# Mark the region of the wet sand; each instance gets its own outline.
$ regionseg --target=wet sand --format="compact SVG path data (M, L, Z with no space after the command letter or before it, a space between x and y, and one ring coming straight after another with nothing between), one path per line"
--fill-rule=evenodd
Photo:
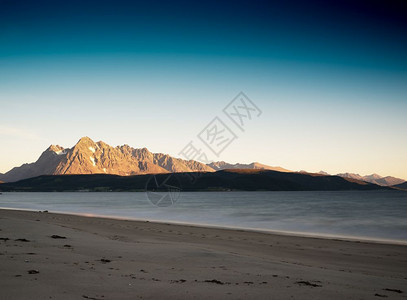
M407 246L399 245L294 236L236 230L211 228L137 221L131 221L39 212L0 210L0 299L381 299L407 299Z

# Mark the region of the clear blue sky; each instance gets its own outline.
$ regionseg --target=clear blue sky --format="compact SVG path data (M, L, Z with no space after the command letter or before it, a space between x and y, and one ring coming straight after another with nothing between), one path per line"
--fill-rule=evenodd
M349 172L398 176L407 179L407 8L401 1L341 1L331 4L321 1L312 1L304 4L299 1L278 2L262 1L205 2L157 1L151 3L132 1L48 1L0 1L0 172L5 172L14 166L33 161L52 143L71 148L82 135L114 145L126 144L178 156L178 152L206 126L238 92L244 91L264 113L248 124L244 133L237 131L239 138L219 156L210 159L245 163L256 161L295 170L319 171L324 170L330 173Z

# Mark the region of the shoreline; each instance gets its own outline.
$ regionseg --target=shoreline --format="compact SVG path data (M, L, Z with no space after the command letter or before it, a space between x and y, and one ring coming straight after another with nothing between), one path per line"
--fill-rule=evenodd
M400 245L407 246L407 241L401 240L365 237L361 236L355 236L339 235L318 233L276 230L260 228L252 228L232 226L226 226L196 223L178 221L164 220L148 219L125 217L109 215L105 215L85 213L81 213L57 211L49 211L49 213L65 215L79 216L84 217L127 221L142 222L148 222L160 224L165 224L182 226L191 227L226 230L233 230L268 234L273 235L277 235L297 237L321 239L334 240L338 240L348 242L372 243L377 244ZM0 210L22 211L33 212L39 212L38 210L34 209L10 208L4 207L0 207Z
M6 299L158 299L308 299L369 299L377 297L388 297L392 299L405 299L407 279L405 271L407 267L407 247L403 245L372 243L273 234L269 233L171 224L146 221L136 221L20 210L0 209L0 279L2 283L1 295Z

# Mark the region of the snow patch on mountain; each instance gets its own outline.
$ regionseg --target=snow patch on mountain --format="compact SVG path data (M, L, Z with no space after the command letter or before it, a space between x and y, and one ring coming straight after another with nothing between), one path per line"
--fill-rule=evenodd
M66 151L64 150L59 150L54 152L58 155L62 155L66 154Z

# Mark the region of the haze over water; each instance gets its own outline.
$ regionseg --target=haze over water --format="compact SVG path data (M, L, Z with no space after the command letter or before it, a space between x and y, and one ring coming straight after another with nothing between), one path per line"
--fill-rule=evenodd
M46 210L53 212L74 213L95 216L99 215L132 219L136 219L191 223L196 224L268 230L287 231L302 233L335 236L359 237L371 239L382 239L397 240L407 242L407 193L396 191L354 191L322 192L183 192L176 204L170 207L157 207L151 204L144 193L9 193L4 193L0 198L0 208L8 208L38 210Z

